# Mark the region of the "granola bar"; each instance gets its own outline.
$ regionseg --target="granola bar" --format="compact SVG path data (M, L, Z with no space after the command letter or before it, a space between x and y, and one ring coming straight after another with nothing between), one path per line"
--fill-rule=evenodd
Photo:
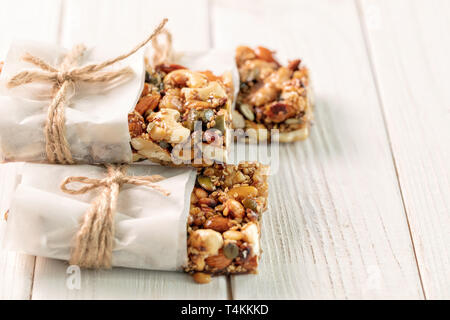
M195 166L207 166L215 162L225 163L227 159L227 148L230 139L228 130L231 126L231 112L233 96L233 88L231 72L217 77L210 71L197 72L175 64L163 64L147 70L145 85L141 96L133 112L128 115L129 128L134 161L146 159L167 165L180 165L187 164Z
M283 66L273 57L273 52L263 47L259 47L255 50L245 46L241 46L236 49L236 62L240 76L240 89L236 105L236 109L233 113L233 129L244 129L248 137L256 140L270 140L270 130L275 129L279 130L279 142L290 142L304 139L308 137L311 124L313 119L312 106L312 97L308 69L298 60L290 61L287 66Z
M268 185L267 181L268 167L256 162L243 162L238 165L224 165L216 164L210 167L198 169L198 173L196 185L191 196L191 205L187 228L189 261L185 271L193 274L197 282L202 282L209 277L208 274L223 274L256 273L260 254L260 221L261 215L267 208Z

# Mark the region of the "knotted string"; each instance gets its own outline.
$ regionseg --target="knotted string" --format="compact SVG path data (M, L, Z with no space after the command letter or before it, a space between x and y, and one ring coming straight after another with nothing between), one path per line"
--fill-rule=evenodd
M96 82L110 82L123 80L132 74L132 68L125 67L115 71L102 71L103 69L129 57L135 53L153 39L157 34L161 32L168 20L164 19L152 33L152 34L127 53L100 63L88 65L80 67L76 67L78 61L84 53L86 49L83 45L77 45L65 56L59 68L53 67L41 59L28 53L24 55L23 60L37 66L41 70L27 70L20 72L14 76L8 81L7 86L11 88L33 82L49 82L54 84L55 92L51 103L48 109L46 123L44 129L46 144L46 151L47 159L52 163L56 163L73 164L74 162L65 134L65 114L64 109L67 104L67 93L70 86L79 81L91 83Z
M153 39L152 43L153 51L153 55L151 61L151 66L154 70L156 66L162 64L167 63L172 60L173 56L172 43L172 35L167 29L163 29L158 35L158 36ZM160 42L159 36L165 35L165 42Z
M107 171L107 177L103 179L95 179L82 176L74 177L75 176L68 177L64 180L61 186L61 190L66 193L74 195L83 194L96 189L101 189L100 193L93 201L90 207L85 213L82 220L81 225L74 239L74 245L71 253L70 264L86 268L111 268L115 229L114 219L120 187L124 184L130 184L138 186L146 186L155 190L166 196L171 194L154 183L165 179L160 175L142 176L126 176L127 166L123 165L106 165ZM69 184L76 182L86 185L77 189L71 188L67 188Z

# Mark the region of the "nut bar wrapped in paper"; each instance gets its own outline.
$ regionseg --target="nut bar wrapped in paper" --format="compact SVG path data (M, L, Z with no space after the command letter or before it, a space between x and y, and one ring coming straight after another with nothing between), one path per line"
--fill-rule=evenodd
M236 166L216 164L207 168L170 168L152 165L113 166L72 165L21 164L8 216L5 241L5 248L33 255L65 260L82 267L95 268L107 268L114 266L159 270L184 270L191 273L199 272L216 274L256 272L260 253L260 218L267 205L267 167L258 163L245 162Z
M281 142L291 142L306 139L309 135L310 128L313 120L313 99L309 75L309 71L299 59L290 61L286 66L282 66L274 57L273 52L263 47L259 47L254 50L248 47L243 46L236 48L236 64L239 70L240 80L240 89L236 104L236 109L233 113L233 129L243 129L247 132L245 136L250 141L264 141L273 138L277 139ZM270 130L276 130L279 134L275 135Z
M70 52L60 47L29 42L17 42L11 46L0 75L0 160L75 164L130 163L137 160L146 159L168 165L191 165L194 154L199 159L196 164L211 164L214 160L226 162L229 135L227 131L231 124L231 110L235 95L232 74L234 66L231 56L224 60L222 55L212 52L190 56L186 54L177 59L187 68L167 63L169 55L153 43L156 52L165 56L156 64L145 63L144 52L140 48L154 40L165 24L165 19L147 39L125 54L117 55L117 48L99 47L88 50L82 46L75 46ZM194 126L196 122L200 123L198 132L194 134ZM237 70L235 69L234 81L238 82ZM197 67L204 72L192 72ZM199 146L189 148L194 142ZM213 70L218 76L207 70Z

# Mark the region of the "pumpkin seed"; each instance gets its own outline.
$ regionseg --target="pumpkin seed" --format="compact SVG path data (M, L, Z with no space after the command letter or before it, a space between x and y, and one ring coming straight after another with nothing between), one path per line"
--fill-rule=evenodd
M201 187L208 191L214 191L216 188L209 177L200 175L197 179L198 182Z
M195 122L198 121L201 116L199 112L197 110L193 109L188 113L187 120L183 122L183 125L188 129L191 131L194 131L195 127Z
M223 251L224 255L229 259L233 259L237 257L239 254L239 247L235 244L231 242L229 243L228 243L224 246Z
M219 130L223 133L221 134L225 134L226 129L225 116L223 115L218 115L215 120L215 124L214 128Z
M170 144L168 142L164 141L160 141L159 144L160 147L164 149L168 149L170 146Z
M203 122L207 123L211 121L213 119L214 115L214 111L210 109L207 109L201 113L201 117L203 121Z
M284 123L289 124L298 124L302 122L302 120L298 118L290 118L284 121L286 122Z
M241 112L245 117L246 118L251 121L254 121L255 117L253 112L251 106L247 104L241 104L239 108Z
M244 202L242 202L245 208L250 209L253 211L257 211L257 206L258 206L257 202L253 199L249 198L247 198L242 201Z

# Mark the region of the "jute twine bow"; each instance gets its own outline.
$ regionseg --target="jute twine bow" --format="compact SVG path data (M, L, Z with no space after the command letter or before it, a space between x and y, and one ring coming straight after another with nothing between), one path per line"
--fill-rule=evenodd
M173 59L172 40L172 34L166 29L162 29L158 36L153 39L152 44L153 49L153 54L151 62L151 66L153 69L158 65L168 62ZM159 37L165 35L165 42L160 42Z
M84 53L86 49L83 45L77 45L65 56L59 68L53 67L41 59L28 53L24 55L23 60L32 64L40 68L40 70L26 70L19 73L14 76L8 81L7 86L11 88L33 82L48 82L53 83L56 92L48 109L46 123L44 129L46 144L46 154L49 162L54 163L73 164L74 162L65 134L65 114L64 109L67 104L67 96L69 88L79 81L91 83L98 82L109 83L115 81L119 81L124 79L132 74L131 68L127 67L114 71L102 71L103 69L129 57L135 53L153 39L156 35L162 31L168 19L164 19L152 33L152 34L127 53L97 64L92 64L81 67L76 67L79 59Z
M100 193L93 201L90 207L84 215L79 229L74 239L74 243L69 262L72 265L76 265L86 268L111 268L114 240L115 226L114 219L120 187L124 184L130 184L138 186L146 186L155 190L166 196L171 194L154 183L165 179L160 175L142 176L126 176L127 166L123 165L106 165L107 171L107 177L103 179L94 179L82 176L74 177L75 176L68 177L64 180L61 186L61 190L66 193L74 195L83 194L96 189L101 189ZM86 185L77 189L68 188L68 184L76 182Z

